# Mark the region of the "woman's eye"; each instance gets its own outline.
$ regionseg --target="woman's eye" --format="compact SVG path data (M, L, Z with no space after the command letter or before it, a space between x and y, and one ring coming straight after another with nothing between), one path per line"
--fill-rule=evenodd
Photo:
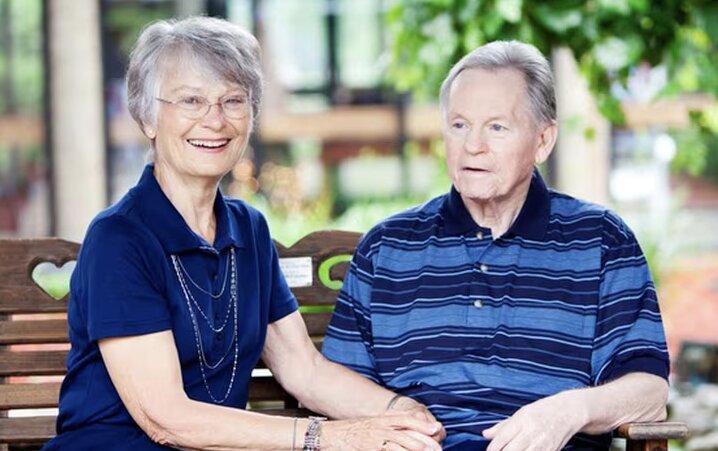
M246 103L245 99L241 97L232 97L225 99L223 103L230 105L240 105Z
M188 105L194 105L203 104L203 99L199 97L193 96L187 96L189 97L184 97L180 99L180 103Z

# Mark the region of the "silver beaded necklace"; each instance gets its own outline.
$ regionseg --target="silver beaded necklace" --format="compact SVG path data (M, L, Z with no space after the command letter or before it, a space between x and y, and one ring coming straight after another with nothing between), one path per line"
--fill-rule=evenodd
M194 298L184 277L182 262L176 254L171 255L173 266L184 295L192 324L202 379L207 392L214 403L221 404L225 402L231 392L235 378L239 352L238 321L237 271L234 247L230 247L230 254L229 258L231 274L230 283L230 300L227 310L227 315L223 324L219 329L214 328L210 321ZM212 364L208 362L203 347L201 333L197 319L192 306L193 304L208 323L210 329L216 333L221 331L225 328L230 310L234 310L234 329L230 345L220 359ZM220 399L216 398L210 389L204 368L215 369L223 362L230 352L234 344L234 358L230 381L224 396ZM210 292L197 288L211 296ZM224 292L224 286L221 291Z

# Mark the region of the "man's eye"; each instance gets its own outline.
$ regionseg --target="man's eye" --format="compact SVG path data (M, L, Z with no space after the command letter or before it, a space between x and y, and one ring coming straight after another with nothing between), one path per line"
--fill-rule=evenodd
M501 132L507 130L507 128L500 124L496 123L493 123L489 126L491 130L497 132Z
M458 130L462 130L466 128L466 124L462 122L455 122L451 124L451 126L452 128Z

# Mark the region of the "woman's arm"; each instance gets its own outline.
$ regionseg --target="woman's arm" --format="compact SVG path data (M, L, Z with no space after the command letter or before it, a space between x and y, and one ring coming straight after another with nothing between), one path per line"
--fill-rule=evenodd
M99 342L100 351L113 383L126 407L137 424L154 442L185 449L222 450L245 449L292 449L292 439L295 420L291 418L265 415L196 401L189 399L183 389L181 371L172 333L167 331L144 335L104 339ZM372 431L361 437L354 437L354 443L357 449L379 448L385 439L400 444L406 449L422 450L426 447L424 439L395 429L420 429L428 424L410 415L377 418L365 424L357 421L327 422L327 429L338 432L333 440L338 441L360 425L364 431ZM295 448L301 449L304 432L310 420L298 419L296 426ZM323 448L332 449L329 436L323 439Z
M317 351L308 334L306 328L299 312L295 312L269 325L263 355L263 359L282 386L308 408L334 418L366 417L385 414L389 402L395 394L343 366L329 361ZM410 411L426 419L427 424L417 431L442 439L445 435L442 427L424 406L408 398L401 398L400 409ZM436 427L436 431L431 431L432 424Z
M258 414L231 408L194 401L188 398L183 388L181 371L172 333L167 331L144 335L100 340L99 345L102 356L113 383L126 407L135 421L152 440L161 444L190 449L214 449L219 450L261 446L266 448L285 449L291 447L292 419Z

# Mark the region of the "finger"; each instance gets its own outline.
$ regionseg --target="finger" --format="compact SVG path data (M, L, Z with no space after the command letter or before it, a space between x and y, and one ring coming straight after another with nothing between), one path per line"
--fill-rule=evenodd
M482 431L482 435L486 438L491 439L496 436L497 433L503 423L503 421L498 423L497 423L491 427Z
M434 450L441 451L441 447L438 441L437 441L430 436L425 435L414 431L408 430L403 432L404 433L423 443L423 450Z
M490 442L487 448L487 451L500 451L505 450L505 448L512 438L512 434L509 434L508 428L505 427L500 423L490 429L493 429L490 434L490 436L485 433L489 430L484 431L484 437L489 438Z
M390 420L390 424L395 428L400 429L407 429L416 431L429 436L436 434L442 427L440 423L431 421L431 422L424 419L420 419L414 416L405 414L401 416L391 416L386 418Z
M445 428L443 426L440 429L436 434L432 435L432 439L433 439L439 443L443 442L447 435Z
M386 446L385 446L379 449L381 450L392 451L407 451L407 448L405 448L398 444L394 442L387 442Z
M441 449L438 444L425 435L412 431L407 430L405 431L396 431L396 434L391 436L390 441L401 446L404 449L412 451L424 451L429 450L436 451L440 451Z

